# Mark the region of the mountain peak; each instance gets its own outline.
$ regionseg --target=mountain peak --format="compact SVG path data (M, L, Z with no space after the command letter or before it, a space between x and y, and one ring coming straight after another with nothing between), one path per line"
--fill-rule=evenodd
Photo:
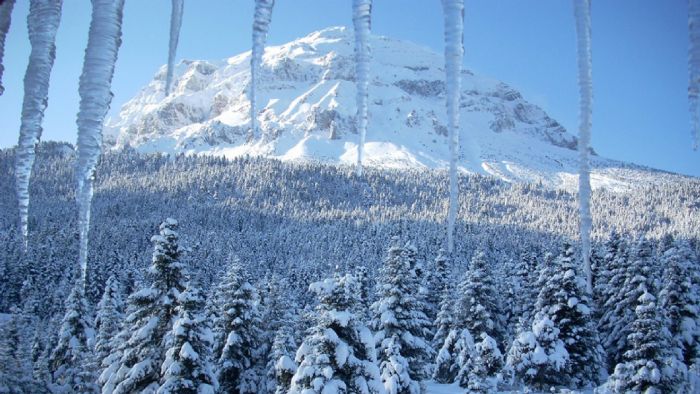
M242 155L263 155L286 160L312 160L353 165L356 157L354 39L351 28L336 26L317 31L283 45L266 47L263 58L258 93L260 108L257 116L263 136L259 141L246 141L250 125L248 92L250 84L250 50L222 61L183 60L176 67L172 93L164 97L164 70L160 70L152 81L122 107L119 118L109 123L106 132L107 144L117 147L129 145L143 151L202 153L234 157ZM509 181L535 181L558 187L570 187L577 168L576 138L541 109L525 100L518 91L501 82L464 70L462 74L460 167L463 171L488 173ZM373 36L370 43L372 52L369 119L366 148L366 164L371 166L444 168L448 163L447 133L445 113L443 57L431 50L412 43L382 36ZM620 166L597 156L593 161L593 169ZM594 185L608 185L615 182L602 181L594 175Z

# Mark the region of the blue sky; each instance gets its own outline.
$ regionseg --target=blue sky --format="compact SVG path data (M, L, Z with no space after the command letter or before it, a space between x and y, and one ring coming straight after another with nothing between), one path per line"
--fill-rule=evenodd
M691 151L687 98L687 12L685 0L632 0L594 1L592 19L594 97L592 146L603 156L633 162L671 171L700 176L700 152ZM578 92L576 81L575 35L571 0L466 0L465 41L465 66L480 74L500 79L521 91L526 99L540 106L572 132L577 134ZM152 78L157 69L166 62L170 4L168 0L126 0L123 41L113 83L114 98L110 115L115 116L120 106ZM90 16L90 2L83 0L66 0L57 40L57 57L52 77L48 108L45 117L43 139L76 141L75 122L79 99L77 90ZM249 49L253 0L187 0L178 54L179 59L222 59ZM442 11L439 0L376 0L373 11L373 29L375 33L412 41L442 52ZM0 148L17 144L22 96L22 82L29 52L26 28L27 0L18 0L5 49L4 95L0 97L0 116L3 120ZM328 26L351 25L350 0L277 0L268 42L273 45L283 43Z

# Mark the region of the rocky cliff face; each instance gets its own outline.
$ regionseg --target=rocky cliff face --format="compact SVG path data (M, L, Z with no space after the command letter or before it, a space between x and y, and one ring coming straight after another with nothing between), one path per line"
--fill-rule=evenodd
M265 155L287 160L315 160L346 164L353 164L357 153L355 122L354 47L352 31L342 27L332 27L280 46L265 48L259 94L260 111L257 116L263 136L260 140L248 140L250 125L248 93L250 51L222 61L182 61L176 68L173 92L164 97L165 67L158 72L153 81L122 107L119 118L109 123L105 134L109 145L116 147L129 145L143 151L151 151L216 154L231 157L243 155ZM541 109L525 100L519 92L502 82L478 76L465 70L463 74L461 108L461 166L463 170L489 173L509 181L538 181L557 187L575 185L577 139ZM372 50L369 120L366 149L367 164L394 168L415 167L441 168L447 166L443 57L429 50L407 42L376 36L371 40ZM596 157L592 167L602 175L594 178L594 185L616 185L621 178L622 164Z

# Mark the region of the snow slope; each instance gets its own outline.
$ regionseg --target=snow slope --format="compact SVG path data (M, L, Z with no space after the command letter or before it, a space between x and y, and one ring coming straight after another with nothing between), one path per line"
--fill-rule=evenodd
M165 66L155 75L155 79L123 106L118 118L110 121L105 130L106 143L116 148L129 145L143 152L202 153L234 157L244 155L264 155L287 161L311 160L352 165L356 162L358 135L355 127L356 101L353 32L343 27L331 27L280 46L266 48L258 88L258 120L262 138L247 142L250 125L248 90L250 86L250 51L221 61L182 61L176 68L171 95L164 96ZM478 76L466 70L462 72L459 170L486 173L510 182L540 182L548 187L577 188L577 139L541 109L525 100L518 91L499 81ZM369 92L370 100L365 159L366 165L393 168L447 168L449 161L445 108L444 57L416 44L379 36L371 36L372 57ZM594 155L592 159L592 185L615 190L625 190L640 182L654 181L653 170L602 158Z

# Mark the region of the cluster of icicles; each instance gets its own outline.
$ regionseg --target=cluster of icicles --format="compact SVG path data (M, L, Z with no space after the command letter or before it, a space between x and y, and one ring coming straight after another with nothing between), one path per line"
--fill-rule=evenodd
M79 260L84 279L87 268L90 214L96 166L101 153L103 122L111 102L111 82L121 40L121 28L124 0L92 0L92 16L84 62L79 84L80 108L77 116L78 134L77 144L76 197L78 203L80 244ZM21 230L26 248L28 237L29 181L35 159L35 149L41 137L43 114L47 104L50 75L55 56L55 39L61 16L62 0L30 0L30 9L27 21L31 51L24 81L24 97L21 118L20 135L16 153L16 183ZM450 252L454 250L454 232L458 202L457 163L459 152L459 129L461 69L463 58L464 0L442 0L444 15L446 103L449 149L449 203L447 219L447 245ZM579 200L580 229L585 272L590 286L590 264L589 260L591 224L590 201L591 194L589 156L592 98L590 0L573 0L576 20L580 105L579 151L580 155ZM370 43L372 0L352 0L352 16L355 34L355 67L357 86L357 121L358 135L357 172L361 177L364 146L368 121L368 97L370 62ZM694 149L698 148L700 131L700 0L689 0L689 87L688 91ZM260 137L255 122L257 113L256 92L265 44L275 0L255 0L252 40L250 100L251 106L251 139ZM172 8L165 94L169 95L172 87L176 51L182 23L184 0L172 0ZM4 41L9 28L15 0L0 1L0 96L4 90L2 84Z

